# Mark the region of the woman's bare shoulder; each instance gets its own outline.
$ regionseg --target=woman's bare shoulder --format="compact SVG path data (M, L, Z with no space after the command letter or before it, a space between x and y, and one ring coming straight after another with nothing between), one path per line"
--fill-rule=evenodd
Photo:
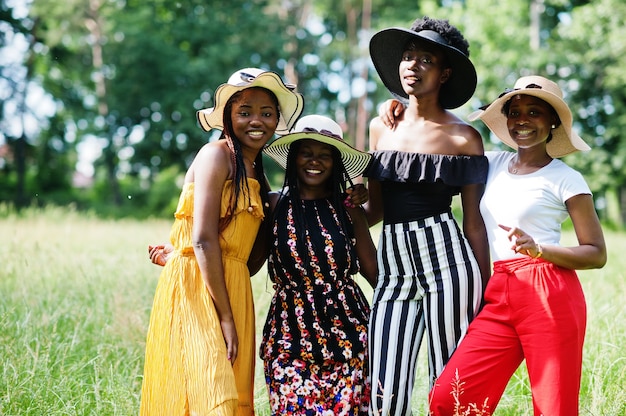
M460 148L460 154L472 156L477 155L484 155L484 149L483 140L479 131L472 126L462 121L461 122L450 124L450 134L456 146Z
M204 173L211 171L228 171L230 177L231 155L230 149L224 140L220 140L218 141L208 143L202 146L194 158L189 168L185 177L185 182L193 182L197 171L201 169Z

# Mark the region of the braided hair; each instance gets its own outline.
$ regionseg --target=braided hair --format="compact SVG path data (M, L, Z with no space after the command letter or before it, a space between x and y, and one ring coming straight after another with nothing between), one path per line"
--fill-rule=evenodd
M224 109L223 123L224 127L220 139L226 140L231 153L231 161L233 168L233 177L234 191L231 195L227 214L224 220L220 220L220 225L219 230L223 231L230 222L236 208L239 197L244 189L250 203L249 188L241 147L241 143L234 133L233 125L231 116L232 108L241 96L243 89L233 94L226 103ZM255 175L260 185L260 192L265 218L269 218L269 197L270 187L265 175L263 163L262 152L258 152L254 164ZM277 109L279 110L278 100L275 94L270 90L260 87L251 87L261 89L267 92L272 98ZM280 111L277 113L280 118Z
M298 140L291 143L288 154L283 187L274 214L274 221L279 213L283 212L284 205L291 203L293 209L294 227L298 235L297 244L298 251L307 264L309 255L308 251L304 245L306 241L306 229L305 214L300 199L299 183L295 161L303 140ZM354 237L353 225L343 204L346 194L346 183L350 180L339 151L336 147L331 146L332 151L333 167L331 174L326 183L330 195L328 199L336 211L342 231L349 241L353 241ZM348 249L350 253L350 258L357 259L354 244L350 243ZM354 275L358 270L358 261L352 261L350 273Z

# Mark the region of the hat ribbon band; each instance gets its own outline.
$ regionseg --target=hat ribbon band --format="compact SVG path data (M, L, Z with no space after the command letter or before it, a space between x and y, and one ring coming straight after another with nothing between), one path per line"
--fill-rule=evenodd
M433 30L431 30L426 29L418 32L415 32L420 36L426 38L437 43L450 46L449 42L439 33Z
M542 89L541 85L536 84L532 83L530 84L529 84L523 88L516 88L512 89L510 88L506 88L498 97L498 99L512 92L521 90L522 89ZM489 106L492 103L479 107L480 110L486 110Z
M323 135L328 136L341 140L343 140L342 137L330 131L325 129L319 130L315 128L311 127L306 127L301 131L306 132L318 133Z
M511 92L520 90L523 88L516 88L514 89L506 88L503 93L502 93L497 97L499 98ZM542 86L532 83L524 87L523 89L542 89Z

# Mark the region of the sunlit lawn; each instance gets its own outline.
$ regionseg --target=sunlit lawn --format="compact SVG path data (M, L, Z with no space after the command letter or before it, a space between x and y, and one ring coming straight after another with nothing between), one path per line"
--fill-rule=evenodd
M159 220L135 221L105 221L67 210L28 211L19 217L0 206L0 415L133 415L138 413L146 330L153 296L160 269L148 261L146 247L149 243L167 241L170 221ZM581 415L626 415L626 257L621 253L626 244L626 233L606 232L610 255L608 265L602 270L580 272L588 303L588 321L581 402ZM532 415L532 407L525 371L519 371L511 382L495 415ZM271 294L271 285L264 271L253 277L256 300L258 334L262 327ZM425 414L427 381L425 349L420 354L414 402L414 414ZM259 415L269 415L261 362L257 363L256 406ZM371 298L371 290L363 285L366 295Z

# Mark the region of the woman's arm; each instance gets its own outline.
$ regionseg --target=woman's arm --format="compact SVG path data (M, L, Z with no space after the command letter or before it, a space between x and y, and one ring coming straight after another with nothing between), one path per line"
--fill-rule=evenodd
M570 216L572 220L579 245L578 247L572 247L571 251L567 250L561 254L558 249L551 253L544 253L551 261L564 267L576 269L588 269L601 268L606 264L607 258L606 246L602 229L594 205L592 196L588 194L581 194L573 197L566 201L566 205ZM549 247L547 251L552 251Z
M368 180L369 199L366 203L362 205L363 209L364 209L368 224L371 226L376 224L383 220L383 208L381 190L381 185L379 181L371 179Z
M367 185L369 193L369 200L363 206L369 226L373 226L383 219L383 207L380 183L379 181L368 178ZM370 123L369 132L369 145L370 151L376 150L378 141L386 128L379 117L375 117Z
M269 250L269 245L270 233L269 224L270 218L264 218L264 219L259 229L247 262L249 273L251 277L258 273L263 266L267 258Z
M230 156L226 145L216 142L204 146L197 155L191 167L195 184L194 189L194 209L192 237L194 252L205 284L212 298L219 317L229 360L233 363L237 357L238 347L238 339L232 311L224 277L221 248L219 244L219 222L222 193L225 182L230 176Z
M355 248L359 261L360 269L360 273L369 283L372 287L376 287L378 272L376 249L370 234L369 227L365 213L362 207L345 207L352 220L356 242Z
M570 247L540 245L535 242L533 238L522 230L501 225L499 226L508 231L510 240L514 240L513 249L517 252L523 253L535 258L540 257L561 267L578 270L587 269L601 268L606 264L607 258L606 247L602 229L593 204L592 196L588 194L580 194L566 200L566 206L574 227L579 245Z
M463 186L461 192L463 215L463 228L464 234L468 241L480 268L483 286L484 291L491 274L491 268L488 239L483 219L479 207L480 200L484 191L484 184L472 184Z

